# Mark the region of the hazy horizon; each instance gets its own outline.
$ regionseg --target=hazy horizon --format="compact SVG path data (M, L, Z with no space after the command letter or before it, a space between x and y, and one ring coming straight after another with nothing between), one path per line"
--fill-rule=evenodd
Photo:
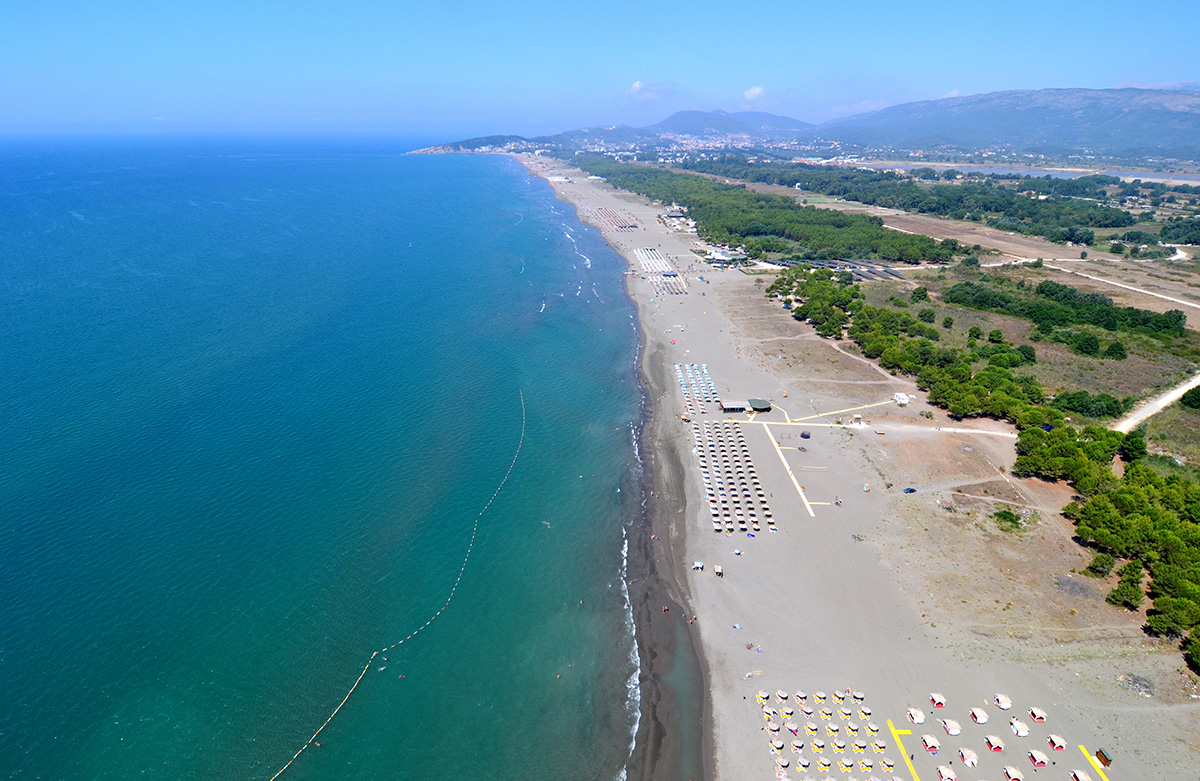
M736 14L713 4L650 9L624 0L607 4L600 13L537 2L502 7L477 2L434 8L363 1L335 11L313 2L219 2L180 9L135 1L113 8L64 0L6 9L0 51L1 135L218 134L382 135L446 140L485 134L539 135L588 126L652 124L681 109L771 112L815 123L906 102L1011 89L1154 87L1200 82L1200 70L1184 47L1162 45L1158 31L1197 26L1200 9L1179 1L1134 10L1116 3L1012 4L1002 14L940 2L917 11L880 2L837 8L768 1Z

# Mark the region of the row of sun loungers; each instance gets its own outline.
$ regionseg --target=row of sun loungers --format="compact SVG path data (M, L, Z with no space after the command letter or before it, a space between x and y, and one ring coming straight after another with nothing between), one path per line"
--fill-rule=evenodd
M658 272L663 273L676 271L671 262L660 253L657 249L649 248L635 248L634 252L643 272Z
M765 493L752 462L741 428L735 423L724 421L694 422L691 426L714 531L732 533L735 529L742 532L761 532L760 521L765 522L770 532L776 531L775 522L767 502Z
M645 273L645 278L649 283L655 296L660 298L669 295L678 295L688 293L682 281L678 276L672 275L666 275L654 272Z
M622 215L611 209L602 207L594 210L597 218L611 229L620 232L631 232L638 227L637 221L626 215Z

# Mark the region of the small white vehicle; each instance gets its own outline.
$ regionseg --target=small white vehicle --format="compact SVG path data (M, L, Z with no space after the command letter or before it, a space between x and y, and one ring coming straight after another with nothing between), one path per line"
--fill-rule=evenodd
M925 721L925 715L922 710L915 708L907 708L907 718L914 724L923 724Z

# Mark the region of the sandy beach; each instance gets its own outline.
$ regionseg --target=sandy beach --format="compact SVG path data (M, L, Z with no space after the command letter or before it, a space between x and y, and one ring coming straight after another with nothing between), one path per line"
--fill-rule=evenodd
M1028 777L1064 778L1077 767L1096 779L1194 779L1200 755L1200 698L1177 650L1143 635L1144 614L1130 614L1103 603L1109 585L1076 574L1091 558L1056 511L1070 499L1070 489L1006 475L1015 456L1013 428L992 420L954 421L925 402L911 381L890 375L790 317L762 294L773 277L710 268L695 254L696 234L672 231L657 218L663 209L549 158L519 156L631 263L627 288L638 308L643 343L642 368L650 412L642 439L648 474L648 531L637 552L642 563L637 609L648 696L632 778L938 778L938 766L950 767L960 779L1001 778L1004 765L1018 768ZM740 433L778 531L714 531L711 513L696 433L726 420ZM768 414L722 413L716 404L693 401L691 426L675 366L703 364L721 399L769 399ZM1035 521L1017 535L1001 531L988 516L997 505L1018 508ZM637 250L657 250L679 276L660 276ZM694 701L674 698L681 673L703 694ZM693 648L700 668L680 673L674 662ZM1053 765L1037 770L1028 752L1044 751ZM1088 758L1102 747L1114 761L1107 769ZM978 753L978 767L965 767L959 748ZM1001 753L984 748L988 734L1004 738ZM1014 716L1030 728L1028 736L1017 736L1009 725ZM941 741L936 756L921 745L924 734ZM667 291L663 280L682 280L683 293ZM1011 711L995 706L997 693L1011 699ZM981 708L989 722L975 724L970 709ZM907 718L909 708L922 710L924 724ZM1062 736L1065 748L1054 751L1048 736ZM914 396L906 407L895 402L897 392ZM1030 708L1045 710L1045 722L1032 719ZM945 707L934 707L930 694L944 695ZM862 693L838 703L836 691Z

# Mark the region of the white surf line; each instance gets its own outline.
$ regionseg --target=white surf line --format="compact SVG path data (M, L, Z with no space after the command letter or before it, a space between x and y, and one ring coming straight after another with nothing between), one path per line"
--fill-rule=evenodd
M805 492L798 482L782 451L770 430L769 426L770 424L764 421L761 424L778 456L803 503L810 517L815 518L815 514L805 495Z
M1146 295L1196 309L1200 309L1200 304L1194 303L1116 282L1105 278L1099 277L1068 269L1055 266L1046 265L1045 267L1054 269L1066 273L1080 276L1091 280L1096 281L1141 294Z

